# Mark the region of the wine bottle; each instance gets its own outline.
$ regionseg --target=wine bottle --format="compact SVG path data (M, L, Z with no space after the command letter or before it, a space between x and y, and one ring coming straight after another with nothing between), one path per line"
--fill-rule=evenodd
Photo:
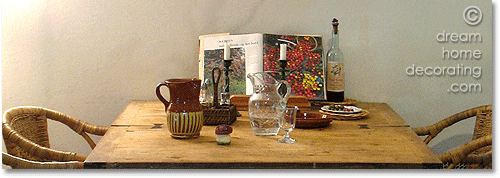
M344 102L344 74L343 55L340 49L339 44L339 32L338 28L339 24L338 20L335 17L332 22L333 28L332 33L333 43L331 48L327 53L327 57L326 55L327 60L326 65L327 68L326 73L326 77L327 84L326 82L327 87L326 91L327 101L332 102Z

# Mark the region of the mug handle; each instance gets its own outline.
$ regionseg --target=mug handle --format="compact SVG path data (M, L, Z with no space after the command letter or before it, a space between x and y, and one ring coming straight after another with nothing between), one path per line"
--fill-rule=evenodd
M163 83L159 83L156 87L156 94L159 100L165 105L165 108L166 110L169 105L171 103L165 99L162 95L160 89L163 86L168 87L166 83L167 82L161 82Z

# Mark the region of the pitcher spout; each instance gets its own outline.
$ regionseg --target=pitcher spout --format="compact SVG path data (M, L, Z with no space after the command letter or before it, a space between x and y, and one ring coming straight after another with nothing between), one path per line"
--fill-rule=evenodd
M250 80L252 84L254 92L266 89L274 89L277 87L278 83L276 79L275 79L270 75L264 72L256 72L252 73L249 73L247 76Z

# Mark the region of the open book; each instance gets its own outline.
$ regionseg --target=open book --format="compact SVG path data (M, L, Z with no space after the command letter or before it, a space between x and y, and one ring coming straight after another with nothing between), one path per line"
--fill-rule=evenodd
M288 64L286 70L285 80L291 84L292 90L292 96L304 96L310 99L321 100L325 100L325 87L323 75L324 69L322 57L323 53L322 41L322 37L318 35L282 35L259 33L231 35L227 33L219 34L204 35L199 37L200 42L199 61L199 78L203 80L207 78L211 78L211 72L214 67L223 68L223 59L224 43L230 43L230 58L233 60L230 69L234 70L230 74L230 94L244 94L249 95L253 93L253 89L250 80L246 78L247 74L254 72L267 72L277 79L282 78L279 72L280 44L287 44L287 56ZM224 86L222 76L220 86Z

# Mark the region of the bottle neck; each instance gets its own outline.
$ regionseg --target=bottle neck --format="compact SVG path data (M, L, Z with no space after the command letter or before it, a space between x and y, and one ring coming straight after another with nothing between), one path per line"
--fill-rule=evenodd
M339 33L338 29L334 27L333 31L332 29L332 33L333 43L332 48L338 48L339 46Z

